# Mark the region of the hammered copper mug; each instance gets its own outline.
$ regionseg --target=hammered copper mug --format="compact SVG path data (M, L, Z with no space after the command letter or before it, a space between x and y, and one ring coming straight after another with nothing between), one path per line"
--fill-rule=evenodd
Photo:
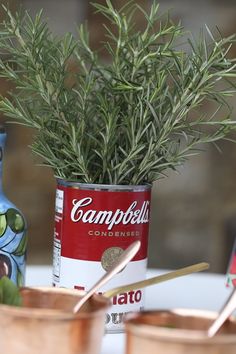
M100 295L93 296L88 302L83 310L75 315L71 312L82 292L75 290L52 288L22 288L21 292L23 300L23 307L17 307L0 305L0 321L1 325L0 336L0 343L1 353L12 354L99 354L101 349L101 343L104 332L105 316L110 303L108 299Z
M214 319L216 318L217 314L207 311L179 309L168 311L149 311L141 313L131 314L127 316L125 321L126 337L126 354L204 354L236 354L236 319L231 319L227 321L219 333L214 338L207 338L207 330Z

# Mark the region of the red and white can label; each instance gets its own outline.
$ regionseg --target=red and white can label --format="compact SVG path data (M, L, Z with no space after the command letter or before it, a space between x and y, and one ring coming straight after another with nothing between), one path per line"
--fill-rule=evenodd
M141 246L139 251L130 263L103 288L101 292L120 286L145 279L146 271L150 205L150 189L136 191L81 189L58 184L56 196L54 243L54 262L53 280L55 286L88 290L107 270L118 256L135 240L141 240ZM125 313L140 310L144 304L144 291L141 289L118 295L112 299L113 306L107 316L107 330L111 332L117 332L122 330L122 318Z

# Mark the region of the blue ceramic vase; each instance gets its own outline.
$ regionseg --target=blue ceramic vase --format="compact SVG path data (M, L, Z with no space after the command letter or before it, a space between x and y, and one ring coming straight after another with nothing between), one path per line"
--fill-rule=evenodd
M4 149L6 138L6 133L4 128L0 125L0 277L7 276L16 284L20 286L24 285L25 275L25 264L27 240L26 231L26 223L24 217L14 204L9 201L3 192L2 183L2 174Z

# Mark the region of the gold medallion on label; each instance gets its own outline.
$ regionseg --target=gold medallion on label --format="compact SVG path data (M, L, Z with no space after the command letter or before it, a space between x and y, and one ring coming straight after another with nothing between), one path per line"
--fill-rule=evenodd
M108 271L110 267L114 264L118 257L123 253L123 249L119 247L112 247L108 248L104 251L102 256L101 261L102 266L105 271Z

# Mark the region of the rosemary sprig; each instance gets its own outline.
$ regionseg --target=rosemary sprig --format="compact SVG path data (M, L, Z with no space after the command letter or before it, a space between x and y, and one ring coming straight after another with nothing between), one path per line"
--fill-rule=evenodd
M159 5L154 1L148 14L131 0L119 11L107 0L106 6L94 3L94 8L110 20L110 26L106 27L107 41L101 44L106 48L110 57L110 64L101 64L98 55L89 48L89 35L86 26L80 26L78 40L68 33L62 38L57 38L52 35L47 24L43 22L41 11L33 20L27 12L13 16L6 7L7 19L2 23L0 33L0 49L3 54L0 63L0 75L12 81L17 86L10 99L1 97L0 110L14 121L36 129L36 137L31 149L44 159L44 164L53 168L55 176L86 183L127 184L137 184L150 183L166 175L168 169L175 169L182 164L193 154L199 153L199 146L205 143L215 143L220 139L227 139L228 133L235 129L235 122L231 120L231 109L227 99L235 94L235 85L233 81L236 75L235 59L229 58L228 53L235 40L236 36L215 39L207 27L197 40L188 39L188 47L185 51L178 44L185 34L181 26L172 22L170 18L159 14ZM66 83L72 74L67 69L71 58L78 64L79 72L74 74L72 87ZM135 16L136 11L141 11L146 21L146 26L143 31L136 29ZM213 103L215 113L201 114L200 109L208 102Z

